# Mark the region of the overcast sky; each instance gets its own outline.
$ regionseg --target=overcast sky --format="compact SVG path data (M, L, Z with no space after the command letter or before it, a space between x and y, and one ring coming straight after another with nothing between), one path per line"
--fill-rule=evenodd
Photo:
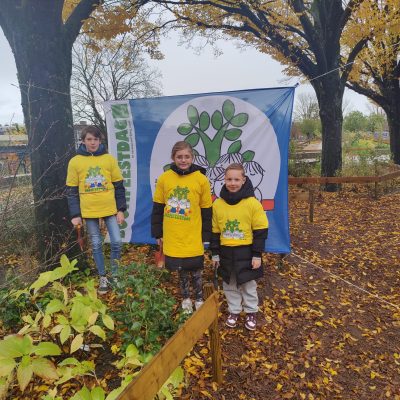
M283 67L268 56L251 49L244 51L239 50L230 42L221 42L219 46L223 51L222 55L215 57L211 49L205 49L200 55L196 55L193 50L176 44L177 38L175 35L162 40L161 48L166 58L161 61L152 61L152 65L158 68L162 72L163 95L172 95L261 88L288 86L293 86L300 80L294 77L288 82L282 72ZM1 62L0 85L0 124L21 123L23 119L16 73L14 58L8 43L0 28L0 50ZM353 110L359 110L367 114L369 113L368 104L366 98L351 91L346 91L345 98L350 103L345 112ZM296 97L301 93L312 93L314 89L308 84L300 84L296 91Z

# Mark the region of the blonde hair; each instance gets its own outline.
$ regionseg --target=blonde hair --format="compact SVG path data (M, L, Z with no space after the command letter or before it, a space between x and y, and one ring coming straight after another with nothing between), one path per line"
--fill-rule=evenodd
M177 152L183 150L189 150L193 158L194 156L194 154L192 146L188 143L184 141L177 141L172 148L171 153L171 157L173 160Z
M245 176L245 171L243 165L239 163L233 163L229 165L228 165L226 169L225 170L225 175L230 170L236 170L241 171L241 172L244 178Z

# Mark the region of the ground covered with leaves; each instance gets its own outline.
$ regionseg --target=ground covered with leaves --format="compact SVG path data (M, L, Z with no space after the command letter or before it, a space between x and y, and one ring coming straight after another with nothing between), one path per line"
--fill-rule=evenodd
M266 274L259 287L261 305L258 331L249 334L244 328L242 319L240 327L233 329L225 327L226 307L222 301L220 324L223 351L224 384L220 387L210 381L210 360L205 339L185 361L185 368L190 377L188 388L181 399L364 399L400 399L400 344L397 339L400 325L400 272L398 267L400 242L400 194L386 195L375 201L368 193L345 192L341 194L323 193L317 197L313 224L308 222L307 203L293 201L290 205L292 253L285 257L280 268L278 256L267 256Z
M282 260L278 255L266 254L265 276L259 283L260 306L258 331L251 333L245 330L243 314L238 328L232 329L225 327L226 305L221 291L221 313L219 322L221 334L224 382L221 386L212 382L211 361L207 333L183 362L185 373L185 385L176 399L280 399L391 399L400 400L400 345L397 339L400 325L400 273L398 268L400 240L400 193L389 194L374 200L368 192L355 193L348 190L340 193L321 193L316 196L313 224L308 221L308 204L303 201L291 201L290 206L292 252ZM128 326L124 318L129 320L140 311L132 308L118 317L123 299L114 292L110 292L102 298L122 330L118 329L89 353L81 352L80 356L96 363L95 375L71 380L59 386L58 395L66 399L83 385L100 384L107 392L120 385L121 375L115 365L118 352L123 351L124 336L137 337L134 331L143 331L143 327ZM158 301L161 311L171 313L176 323L180 299L176 275L166 275L160 285L176 298L176 304L166 304L164 298L151 297L151 302ZM122 265L144 265L153 263L155 250L148 246L126 246L122 261ZM155 332L162 329L171 336L176 326L151 326L146 323L146 343L136 341L135 345L148 351L166 342ZM27 399L41 399L50 387L33 379L23 396L15 385L11 391L12 398ZM146 290L146 274L141 273L142 278L132 275L130 285L135 285L135 293L125 292L127 302L142 290ZM2 264L11 268L16 258L3 254ZM204 280L212 282L212 270L209 259L204 274Z

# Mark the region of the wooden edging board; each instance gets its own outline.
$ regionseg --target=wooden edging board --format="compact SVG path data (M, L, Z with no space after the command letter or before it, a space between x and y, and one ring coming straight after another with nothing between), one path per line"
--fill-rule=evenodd
M142 370L117 398L117 400L153 400L161 387L209 327L218 317L218 292L213 292L207 299L199 310L195 312L171 338L167 342L160 351Z

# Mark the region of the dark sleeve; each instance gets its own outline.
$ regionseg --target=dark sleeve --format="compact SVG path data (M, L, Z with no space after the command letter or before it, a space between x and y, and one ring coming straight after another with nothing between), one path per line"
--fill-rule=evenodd
M68 205L70 216L71 218L80 217L81 215L80 203L79 192L79 187L77 186L66 186L66 192Z
M123 179L119 181L113 182L116 204L117 210L120 211L126 211L127 207L126 202L125 189L123 183Z
M261 229L253 230L253 240L252 249L253 257L261 257L262 253L263 251L264 253L265 246L265 242L267 238L268 234L268 228L264 228L266 229Z
M151 217L151 236L157 239L162 238L163 236L163 216L164 212L165 204L161 203L153 202L153 207Z
M220 233L215 233L213 232L211 233L210 248L212 252L212 255L219 255L220 253Z
M202 241L205 242L210 242L212 227L212 207L208 207L210 208L201 208L202 226Z

